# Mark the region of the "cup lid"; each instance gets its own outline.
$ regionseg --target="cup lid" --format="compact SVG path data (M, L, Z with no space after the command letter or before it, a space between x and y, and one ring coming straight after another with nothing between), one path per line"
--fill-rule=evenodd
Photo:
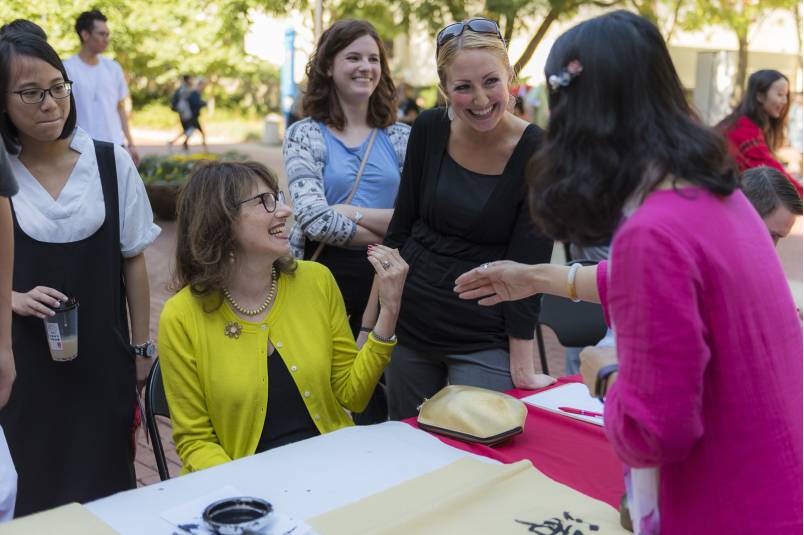
M70 310L78 306L79 302L78 298L74 297L70 297L65 301L60 301L60 305L52 309L56 312L62 312Z

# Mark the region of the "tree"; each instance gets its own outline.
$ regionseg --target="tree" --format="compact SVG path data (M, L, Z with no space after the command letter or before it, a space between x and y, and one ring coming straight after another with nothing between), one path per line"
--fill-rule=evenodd
M80 44L74 29L74 21L80 12L95 8L100 9L108 18L112 35L109 54L119 62L127 74L134 105L138 107L153 99L167 101L180 75L189 74L207 77L210 82L210 92L218 98L218 103L263 112L277 105L278 73L274 67L244 51L244 37L250 25L247 2L216 0L177 0L167 3L144 0L76 0L68 4L60 0L3 0L0 4L0 20L26 18L42 26L47 33L49 42L64 59L79 50Z
M611 7L617 5L622 0L493 0L462 2L454 0L411 0L414 6L414 11L418 18L428 22L430 29L434 32L448 23L465 19L471 14L479 14L498 21L501 26L501 32L506 42L510 42L516 32L532 32L526 21L541 18L541 22L532 34L523 52L513 65L515 72L519 72L530 60L552 24L558 20L569 18L575 15L580 7L590 5L602 7Z
M411 2L404 0L389 2L385 0L342 0L323 2L326 12L325 28L334 21L349 18L365 19L371 22L377 30L379 35L388 40L408 30L411 11ZM241 0L251 9L258 9L270 14L285 15L294 11L310 15L310 21L314 20L314 2L307 0Z
M364 18L372 22L380 34L387 39L409 30L411 17L424 22L433 34L447 24L479 14L498 21L504 39L509 43L516 32L530 32L527 21L541 17L541 22L514 67L518 73L531 59L536 49L553 23L558 20L572 17L581 6L591 5L605 7L615 6L624 0L399 0L395 3L384 0L340 0L327 2L330 22L345 17ZM312 14L312 2L308 0L291 0L284 2L276 0L244 0L251 7L265 10L270 13L283 14L296 10Z
M629 0L629 4L635 9L638 14L650 20L655 24L662 34L666 42L670 42L679 24L681 16L691 5L691 0Z
M530 59L552 23L559 19L574 15L578 8L584 5L611 6L622 0L426 0L400 0L394 3L383 0L342 0L327 2L331 21L346 17L364 18L371 21L383 37L390 38L409 30L411 17L425 22L433 34L448 23L466 19L471 15L480 14L500 22L504 39L509 42L517 31L529 31L525 21L543 16L542 22L515 66L515 70L520 70ZM253 7L260 8L272 13L283 14L293 10L312 13L310 0L291 0L285 3L274 0L251 0Z
M737 65L732 96L732 101L737 102L741 98L747 74L747 61L750 30L774 9L787 9L794 14L799 0L695 0L693 9L686 14L683 21L683 26L688 29L699 29L708 25L720 25L734 32L738 44Z

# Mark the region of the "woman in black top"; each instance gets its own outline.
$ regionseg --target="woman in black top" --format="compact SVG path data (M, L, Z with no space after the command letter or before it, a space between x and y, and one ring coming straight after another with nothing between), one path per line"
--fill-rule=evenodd
M513 388L539 388L554 382L551 377L535 373L532 340L538 313L538 302L535 298L485 309L458 299L453 292L454 280L469 267L504 258L529 263L549 262L553 242L537 234L529 221L523 168L540 142L541 130L509 113L509 88L513 75L496 23L485 19L473 19L445 27L438 35L437 65L441 89L450 107L423 112L413 126L394 214L384 242L389 247L398 248L411 267L406 284L397 330L399 342L387 371L390 413L394 420L416 415L417 406L448 383L479 386L501 391ZM373 325L375 310L369 307L363 317L365 330Z

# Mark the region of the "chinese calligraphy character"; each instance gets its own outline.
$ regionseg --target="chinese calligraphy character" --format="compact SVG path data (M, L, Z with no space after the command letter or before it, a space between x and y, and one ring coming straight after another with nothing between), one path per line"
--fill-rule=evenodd
M580 518L574 518L570 513L565 511L563 514L563 518L555 517L539 522L531 522L519 520L515 520L515 522L528 526L528 533L532 533L538 535L585 535L584 527L588 524L588 533L599 531L599 526L591 523L586 523Z

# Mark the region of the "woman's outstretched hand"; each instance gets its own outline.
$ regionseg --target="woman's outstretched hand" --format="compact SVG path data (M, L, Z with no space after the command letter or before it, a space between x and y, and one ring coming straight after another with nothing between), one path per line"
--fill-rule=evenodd
M403 290L408 270L408 265L397 250L381 245L369 246L368 259L377 274L380 305L381 309L398 315Z
M472 300L479 299L478 304L486 306L496 305L501 302L519 300L540 292L534 277L533 270L534 266L519 263L508 260L501 260L482 265L465 273L456 279L455 291L461 299Z

